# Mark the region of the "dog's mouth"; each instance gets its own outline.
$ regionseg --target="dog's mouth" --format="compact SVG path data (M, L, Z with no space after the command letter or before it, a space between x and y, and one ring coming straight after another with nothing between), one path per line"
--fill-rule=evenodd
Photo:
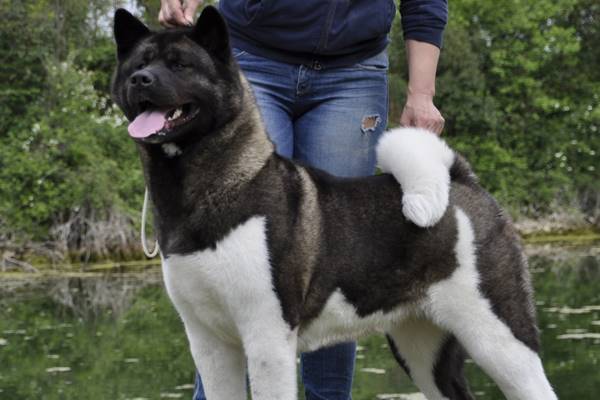
M128 127L128 131L131 137L138 139L144 139L155 135L162 136L168 135L195 118L198 114L200 110L199 106L192 103L188 103L175 107L157 107L149 102L141 102L139 105L141 112Z

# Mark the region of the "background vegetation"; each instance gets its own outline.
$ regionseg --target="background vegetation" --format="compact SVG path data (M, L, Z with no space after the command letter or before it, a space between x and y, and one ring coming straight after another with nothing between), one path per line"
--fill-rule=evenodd
M142 177L135 149L125 132L125 120L109 100L109 81L115 61L110 25L113 8L124 5L137 11L147 22L155 25L159 1L123 1L27 0L16 2L0 0L0 248L30 249L39 254L70 254L78 258L103 257L131 258L138 254L136 234L143 189ZM593 224L600 224L599 154L600 150L600 25L600 4L595 0L503 0L499 1L451 0L451 14L438 74L436 102L446 119L445 137L469 158L485 186L516 215L539 217L561 209L581 213ZM391 57L391 124L398 120L404 98L406 74L403 43L397 17L389 49Z

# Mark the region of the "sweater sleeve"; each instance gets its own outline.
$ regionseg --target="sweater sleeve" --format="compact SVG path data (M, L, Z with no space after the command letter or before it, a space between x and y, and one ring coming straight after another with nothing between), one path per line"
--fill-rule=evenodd
M400 5L401 21L405 40L411 39L430 43L441 48L443 33L448 17L448 7L447 0L401 0Z

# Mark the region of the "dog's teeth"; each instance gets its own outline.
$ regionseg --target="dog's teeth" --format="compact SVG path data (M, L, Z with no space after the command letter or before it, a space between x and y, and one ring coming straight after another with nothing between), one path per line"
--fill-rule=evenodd
M180 117L182 114L182 110L183 109L179 108L175 110L172 115L167 118L167 121L171 121L176 119Z

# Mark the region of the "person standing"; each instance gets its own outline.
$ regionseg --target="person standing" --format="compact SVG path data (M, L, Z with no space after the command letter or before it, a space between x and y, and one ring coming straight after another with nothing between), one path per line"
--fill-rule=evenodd
M388 36L396 10L393 0L302 0L220 0L219 8L230 29L233 54L252 87L268 133L280 155L295 159L338 176L362 176L374 174L375 166L375 144L387 125L388 109L388 59L386 49L389 42ZM441 134L445 121L434 103L436 70L448 12L446 0L401 0L400 11L407 55L409 78L405 103L400 120L400 125L419 127ZM356 347L355 343L344 343L301 355L301 372L307 400L350 400ZM161 0L159 22L166 27L192 24L201 0ZM197 375L194 400L205 400L201 377Z

